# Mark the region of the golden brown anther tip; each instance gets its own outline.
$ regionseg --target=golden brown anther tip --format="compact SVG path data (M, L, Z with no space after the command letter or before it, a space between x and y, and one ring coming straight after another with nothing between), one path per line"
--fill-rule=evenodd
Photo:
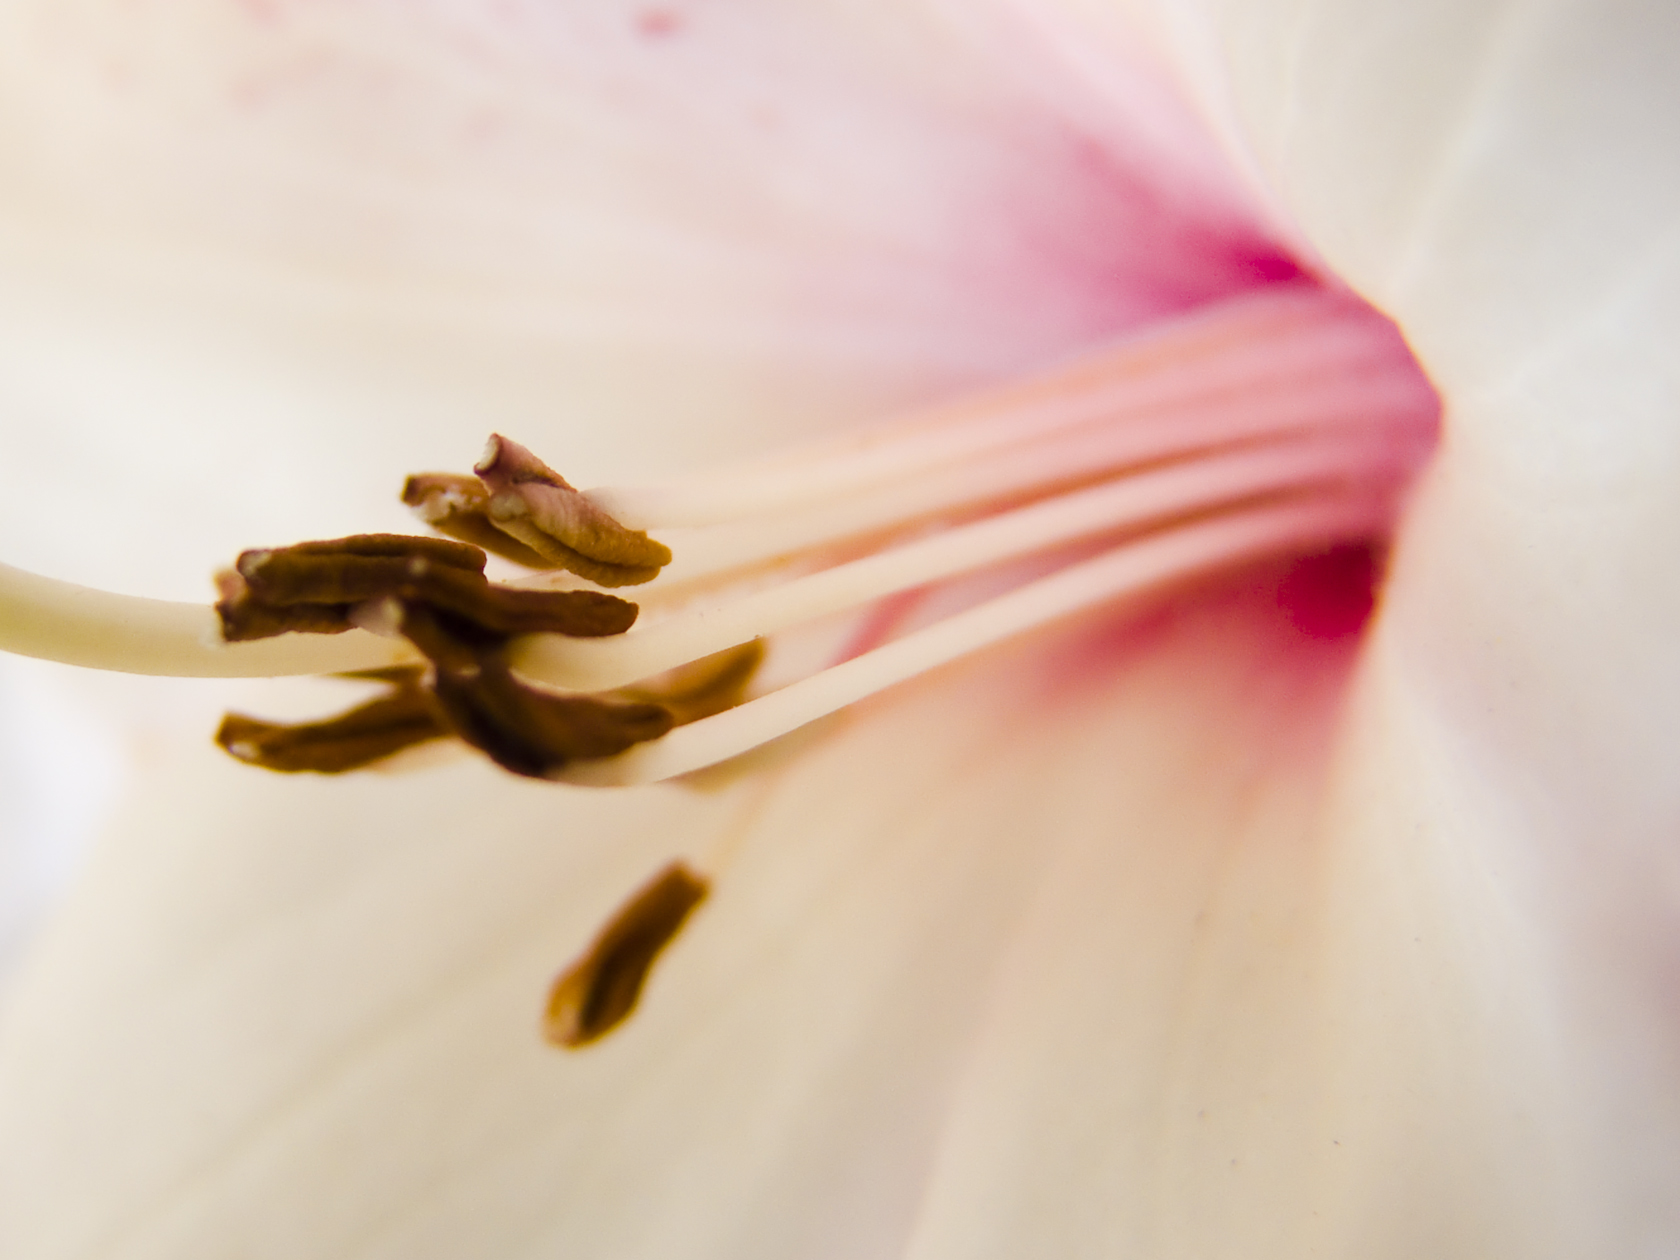
M655 876L605 925L585 954L559 977L552 988L543 1023L544 1035L552 1044L574 1050L596 1042L622 1024L633 1011L653 965L709 890L707 880L677 861Z

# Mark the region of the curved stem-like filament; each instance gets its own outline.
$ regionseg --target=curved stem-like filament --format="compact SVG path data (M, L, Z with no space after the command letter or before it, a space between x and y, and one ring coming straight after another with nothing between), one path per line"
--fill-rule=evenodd
M218 618L212 606L121 595L54 579L0 563L0 650L84 667L130 673L184 677L269 677L332 673L381 668L416 659L405 643L356 630L333 636L290 635L248 643L224 643Z
M553 777L564 782L600 786L630 786L669 779L725 761L931 669L1051 621L1127 597L1134 598L1272 554L1366 537L1384 525L1389 506L1362 495L1337 495L1264 506L1187 525L1072 566L723 713L680 728L610 759L574 762Z
M1094 422L1117 426L1137 417L1157 424L1173 411L1244 398L1299 382L1347 379L1366 369L1385 371L1398 362L1416 375L1392 325L1350 295L1308 286L1270 288L1210 306L1129 339L1111 351L1089 354L1062 371L885 428L673 485L593 489L588 496L629 527L643 529L709 524L793 508L817 498L854 495L890 481L1041 441L1054 433Z
M1184 405L1123 424L1079 428L989 456L909 476L900 474L846 498L695 530L685 538L670 534L680 551L659 585L663 592L757 565L794 565L809 551L820 551L859 537L904 527L1013 496L1039 493L1171 459L1181 459L1239 444L1314 433L1363 432L1389 424L1415 434L1418 414L1431 412L1435 399L1413 371L1391 370L1326 381L1271 381L1250 394Z
M1165 516L1183 516L1326 480L1343 483L1392 478L1394 435L1381 432L1326 435L1225 452L1196 461L1170 465L1046 500L722 602L712 602L616 637L582 640L553 635L529 636L514 649L514 668L532 679L576 690L601 690L618 686L751 639L765 636L893 594L1091 536L1144 525Z

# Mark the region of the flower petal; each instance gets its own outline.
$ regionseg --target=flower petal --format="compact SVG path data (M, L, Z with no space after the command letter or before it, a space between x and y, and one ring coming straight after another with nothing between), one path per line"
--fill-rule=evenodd
M605 794L492 780L474 764L413 776L296 785L193 756L145 784L144 797L40 949L0 1038L0 1204L17 1255L440 1254L669 1256L893 1255L904 1244L964 1050L982 1017L999 952L1048 864L1111 830L1064 768L1127 749L1100 745L1126 671L1068 671L1150 651L1098 625L1066 636L1056 657L1020 645L896 693L799 747L783 769L705 794L669 788ZM547 1047L537 1034L543 989L599 922L677 848L716 870L713 892L656 969L635 1019L603 1043L574 1057ZM1151 686L1131 706L1177 703ZM1148 863L1172 858L1144 836Z
M576 11L539 3L387 5L199 0L162 9L83 0L9 5L0 16L0 399L18 420L0 438L6 467L42 469L38 483L19 479L3 507L10 562L105 587L185 599L238 547L404 526L394 496L406 471L461 465L496 428L536 447L580 483L649 473L797 437L1035 364L1148 317L1251 284L1272 251L1229 196L1175 196L1155 149L1136 153L1044 100L1015 70L1047 61L1023 41L1002 50L967 36L934 6L603 4ZM68 446L86 483L69 530L38 527L64 517L57 468ZM1199 139L1181 113L1160 123L1183 148Z
M1680 793L1671 751L1680 743L1680 587L1668 542L1680 532L1674 488L1680 484L1680 371L1680 90L1670 69L1680 42L1680 15L1671 5L1633 2L1446 6L1335 3L1262 9L1218 4L1231 124L1253 144L1277 191L1335 267L1398 319L1441 387L1448 411L1442 457L1414 510L1387 594L1387 611L1361 692L1347 792L1384 789L1359 830L1398 853L1428 837L1495 882L1505 908L1488 914L1485 959L1532 958L1509 972L1541 987L1527 1002L1552 1011L1526 1063L1570 1087L1529 1090L1530 1119L1510 1118L1510 1141L1529 1131L1557 1165L1543 1211L1560 1221L1558 1251L1672 1251L1680 1222L1668 1189L1680 1174L1680 1114L1672 1084L1680 1057L1673 965L1680 934Z
M1017 929L942 1134L915 1237L905 1254L923 1260L1031 1255L1418 1257L1582 1255L1582 1200L1561 1146L1573 1133L1572 1080L1554 1052L1558 1031L1546 979L1545 932L1511 912L1507 882L1525 872L1522 854L1499 866L1470 844L1487 815L1428 830L1395 780L1441 771L1439 731L1343 751L1336 776L1314 740L1313 710L1257 651L1244 662L1229 640L1231 619L1220 622L1221 643L1181 639L1176 650L1113 691L1049 786L1081 794L1090 818L1061 828L1069 839ZM1331 694L1315 733L1334 727L1334 672L1315 676Z

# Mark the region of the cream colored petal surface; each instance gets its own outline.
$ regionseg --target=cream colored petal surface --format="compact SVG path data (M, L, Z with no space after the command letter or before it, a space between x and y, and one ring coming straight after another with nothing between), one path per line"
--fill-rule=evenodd
M73 874L92 835L114 803L122 784L122 746L101 714L73 698L63 684L62 671L44 663L0 655L0 849L0 1004L30 937Z
M10 562L134 592L188 599L233 546L407 522L394 496L407 470L468 464L492 428L519 437L580 484L638 477L787 441L1034 366L1157 313L1251 282L1266 248L1208 168L1212 151L1157 88L1123 72L1157 136L1143 146L1062 83L1061 54L1048 42L930 4L310 4L199 0L170 6L13 1L0 17L0 458L16 475L1 516ZM1186 192L1162 156L1204 171Z
M1131 776L1082 777L1105 753L1156 768L1150 733L1178 742L1203 714L1161 691L1174 672L1171 654L1128 684L1126 660L1159 656L1159 628L1139 646L1065 635L1054 658L1033 647L996 654L877 704L804 747L785 768L705 796L674 788L606 794L514 783L470 763L415 776L320 782L261 777L193 754L148 780L139 803L43 944L0 1032L0 1216L15 1256L749 1256L897 1255L916 1215L928 1167L1002 948L1043 873L1077 847L1114 839L1115 820L1088 797L1131 799ZM724 854L716 890L657 971L640 1014L601 1047L573 1056L542 1045L535 1026L545 983L625 894L673 850ZM1150 902L1149 880L1189 862L1172 836L1132 835L1135 895ZM1135 736L1104 739L1113 713L1144 720Z
M1466 775L1437 730L1400 727L1343 751L1338 786L1327 794L1319 748L1300 734L1303 711L1264 654L1240 677L1229 641L1193 642L1126 684L1137 707L1111 701L1060 769L1083 812L1061 828L1068 840L1014 937L964 1069L907 1256L980 1258L1040 1254L1073 1257L1563 1257L1604 1236L1581 1229L1586 1153L1568 1149L1578 1130L1573 1081L1560 1059L1548 935L1512 906L1512 888L1533 872L1527 855L1490 846L1511 824L1499 792L1479 791L1441 818L1442 782L1462 789ZM1438 799L1420 804L1411 785L1435 782ZM1408 712L1392 695L1388 715Z
M1414 773L1398 780L1426 825L1479 816L1497 799L1506 824L1483 827L1477 849L1516 867L1508 892L1521 918L1548 931L1547 971L1562 1030L1554 1050L1569 1078L1568 1170L1592 1233L1656 1255L1674 1248L1680 1217L1670 1190L1680 1176L1680 1010L1674 1001L1680 925L1680 786L1671 751L1680 744L1680 585L1674 564L1680 456L1680 89L1670 69L1680 48L1680 13L1664 3L1508 5L1488 27L1486 69L1463 77L1459 106L1434 127L1428 194L1409 212L1325 245L1394 309L1446 387L1450 408L1448 453L1419 508L1394 586L1389 632L1373 665L1376 692L1405 696L1396 724L1454 753L1458 773ZM1330 220L1322 201L1329 155L1309 140L1291 140L1304 214ZM1406 37L1417 56L1448 41L1440 25L1419 22ZM1368 722L1387 728L1380 700Z
M1447 394L1446 449L1410 523L1360 707L1363 755L1349 763L1350 782L1386 782L1391 808L1366 815L1359 830L1399 847L1420 833L1451 835L1465 855L1499 870L1513 935L1542 939L1543 998L1555 1009L1556 1033L1535 1046L1566 1077L1568 1102L1553 1109L1562 1180L1551 1210L1585 1230L1581 1251L1668 1254L1680 1229L1671 1189L1680 1175L1680 1025L1674 995L1680 920L1680 785L1672 757L1680 736L1680 589L1673 559L1680 446L1680 88L1671 70L1680 45L1680 12L1663 3L1512 3L1500 5L1302 4L1282 7L1255 26L1249 6L1229 6L1219 56L1231 66L1230 115L1329 260L1397 315Z

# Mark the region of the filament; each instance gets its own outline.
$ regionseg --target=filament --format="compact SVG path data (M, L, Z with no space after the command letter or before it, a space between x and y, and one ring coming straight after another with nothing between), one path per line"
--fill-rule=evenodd
M1361 365L1391 366L1398 337L1388 322L1350 296L1303 285L1263 290L1220 303L1129 340L1108 353L1088 356L1064 371L864 435L749 464L736 471L673 485L594 490L589 496L630 528L650 529L719 522L779 510L821 496L839 496L1041 439L1052 433L1092 422L1116 426L1137 415L1160 421L1172 410L1223 396L1240 397L1290 378L1333 379Z
M277 677L376 669L415 658L406 644L357 630L331 637L292 635L249 643L225 643L212 606L123 595L58 580L0 563L0 650L90 668L138 674L184 677Z
M893 594L1093 535L1146 523L1162 516L1183 515L1321 480L1382 479L1391 459L1391 443L1380 433L1343 435L1227 452L1192 463L1171 465L1043 501L736 598L689 610L617 637L585 640L550 635L529 637L514 654L514 667L531 678L580 691L611 688L744 641L770 634Z
M1025 631L1094 606L1141 595L1221 569L1283 551L1367 536L1382 524L1384 513L1367 499L1353 497L1276 505L1200 522L1081 563L713 717L691 724L613 758L573 763L555 777L565 782L601 786L628 786L665 780L725 761L931 669Z

